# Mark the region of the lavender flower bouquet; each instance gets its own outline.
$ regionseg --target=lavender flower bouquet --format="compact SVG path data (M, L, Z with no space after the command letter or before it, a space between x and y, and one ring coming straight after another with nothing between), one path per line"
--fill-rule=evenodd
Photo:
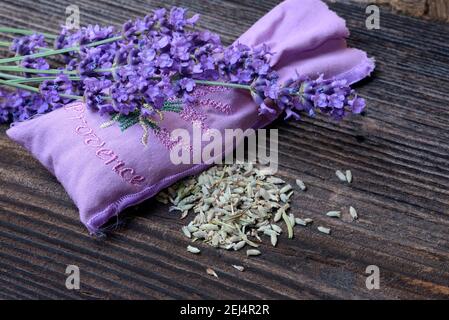
M299 120L302 115L313 116L318 112L339 120L349 113L359 114L366 104L349 85L371 74L375 64L364 52L346 47L345 38L348 34L344 21L318 0L287 0L271 11L229 47L223 46L218 35L197 28L198 15L190 16L184 8L159 9L141 19L126 22L120 31L110 27L90 26L74 31L63 28L58 36L17 29L0 28L0 32L23 34L11 43L0 42L14 53L13 57L0 59L0 122L15 122L7 135L27 148L59 179L80 210L81 220L94 234L111 218L125 208L150 198L163 188L188 175L204 170L208 164L177 165L170 163L168 152L179 144L169 133L176 128L192 129L192 123L200 124L201 129L262 128L283 114L285 118ZM62 58L63 67L52 68L46 58L57 55Z

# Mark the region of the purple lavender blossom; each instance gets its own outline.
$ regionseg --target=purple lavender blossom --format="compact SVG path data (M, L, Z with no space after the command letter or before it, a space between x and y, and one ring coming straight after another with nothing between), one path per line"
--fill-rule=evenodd
M102 27L98 25L90 25L81 29L79 32L80 35L78 40L78 44L81 45L87 44L98 41L102 40L115 36L114 32L114 28L112 26L106 27Z
M100 46L99 47L91 48L85 50L80 54L81 58L78 64L78 71L81 76L89 76L94 74L96 69L104 69L112 67L113 62L115 58L115 51L106 50Z
M187 78L183 78L183 79L179 81L179 86L180 84L181 89L185 90L187 92L191 92L193 91L195 86L195 82L193 79Z
M351 92L352 98L353 99L348 100L348 103L351 110L353 114L358 114L362 113L366 105L366 103L365 99L361 98L358 97L354 90Z
M10 115L11 111L9 106L8 105L8 99L9 93L6 91L2 89L0 89L0 123L5 123L9 121L10 121Z
M48 70L50 67L47 61L43 58L25 58L25 59L21 61L21 67L31 69L44 70ZM23 73L23 76L28 78L32 76L28 73ZM38 76L45 76L45 74L38 74Z
M40 34L32 34L32 35L15 38L12 43L9 50L13 52L17 55L28 55L37 52L39 47L46 48L45 37Z
M45 102L40 94L38 94L23 90L8 91L4 90L0 90L0 123L23 121L29 119L37 114L46 112L52 108Z
M82 46L81 51L79 52L69 52L63 54L64 60L69 70L75 70L78 65L84 60L89 60L89 54L93 54L89 49L83 46L86 44L116 36L113 27L104 27L90 25L79 30L75 31L69 29L64 26L58 36L55 40L54 45L55 49L60 49L78 46ZM95 47L107 51L111 54L115 54L117 44L111 43ZM90 61L84 61L84 65L91 63Z
M117 112L118 110L115 109L112 104L112 100L106 99L110 94L112 84L111 80L92 78L85 78L83 82L85 89L84 94L84 98L86 103L89 108L100 111L100 114Z
M48 70L50 67L48 63L45 59L41 58L24 58L26 59L22 60L21 65L22 67L31 69Z
M69 79L67 75L62 74L57 76L55 80L47 80L43 81L39 88L41 94L43 98L48 104L50 106L54 109L58 108L65 104L71 100L61 97L61 94L65 94L69 95L73 94L73 88L71 80Z
M313 116L318 112L329 115L335 119L340 120L346 115L347 111L354 113L358 113L362 112L365 106L365 100L358 97L345 80L327 79L322 75L317 78L313 79L306 77L298 77L287 82L284 87L280 90L275 83L266 83L256 87L252 98L256 97L255 101L260 103L260 112L265 113L271 110L265 103L267 98L276 106L286 113L286 119L293 117L295 119L300 119L299 112L305 112L308 116Z
M157 109L162 107L166 101L175 95L189 102L192 98L189 94L194 90L195 84L194 79L202 79L217 80L219 76L216 65L219 60L218 56L223 50L219 37L209 32L191 31L186 31L185 27L194 25L198 19L198 15L188 19L186 9L174 8L169 12L163 9L155 10L153 15L146 16L143 20L131 21L126 22L122 29L124 39L107 48L102 45L93 49L85 49L81 51L77 69L83 79L95 78L112 82L109 93L114 110L123 114L128 114L136 109L142 110L142 101ZM97 88L84 84L85 96L96 97ZM241 70L238 76L250 83L252 73ZM106 73L99 73L95 70L108 68L115 66L114 72ZM173 78L178 76L182 79L177 83ZM89 105L93 105L93 100L89 99ZM71 37L65 30L65 37ZM159 30L154 26L159 23Z
M15 38L12 43L9 50L13 52L17 55L28 55L33 54L39 52L39 48L46 48L46 44L44 35L39 34L32 34L32 35ZM20 66L24 68L45 70L49 69L49 65L44 58L26 58L21 61ZM25 73L24 76L26 77L30 77L30 75Z
M233 83L246 84L250 84L257 80L260 82L257 86L266 86L264 90L267 96L270 95L274 97L276 94L276 89L277 85L273 82L278 79L276 73L271 73L271 69L269 62L272 55L266 46L260 46L254 49L242 44L236 44L236 45L226 48L223 53L223 58L217 62L221 78Z

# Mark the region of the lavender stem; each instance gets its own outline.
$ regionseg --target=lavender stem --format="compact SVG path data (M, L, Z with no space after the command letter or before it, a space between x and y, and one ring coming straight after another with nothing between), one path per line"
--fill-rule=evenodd
M252 90L251 86L247 85L246 85L231 83L222 82L212 81L199 80L195 80L194 79L195 83L204 85L213 86L220 86L232 88L248 90Z
M40 83L47 80L55 80L56 78L57 77L53 77L49 76L50 77L42 77L24 78L18 78L7 81L10 83ZM82 79L79 77L68 77L68 80L75 81L79 81Z
M14 28L6 27L0 27L0 32L7 33L11 33L24 35L28 35L37 34L35 33L41 34L47 38L50 39L56 39L57 37L57 36L52 34L46 33L37 32L30 30Z
M3 85L25 90L37 93L40 93L39 89L34 87L17 83L12 83L4 80L0 80L0 85ZM83 98L84 97L79 96L63 94L60 94L61 97L70 99L79 100Z
M8 74L4 73L1 73L0 71L0 78L7 79L13 79L17 80L22 79L26 79L26 78L18 76Z
M47 69L49 70L42 69L38 69L26 68L14 66L0 66L0 71L21 72L27 73L46 74L56 74L56 75L60 74L77 75L76 71L61 70L55 69Z
M0 59L0 64L12 62L21 61L27 58L38 58L50 56L60 54L71 52L78 51L80 50L81 46L76 46L72 47L55 50L50 50L29 55L22 56L18 56L9 58ZM122 36L118 36L114 37L91 43L84 45L87 47L93 47L108 43L114 42L122 39ZM0 30L1 32L1 27Z

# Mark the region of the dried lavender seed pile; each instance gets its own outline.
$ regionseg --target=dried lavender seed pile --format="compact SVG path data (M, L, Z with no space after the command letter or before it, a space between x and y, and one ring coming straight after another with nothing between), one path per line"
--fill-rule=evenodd
M293 194L293 187L280 178L274 176L270 169L257 167L251 164L235 164L224 166L215 166L195 177L191 177L178 183L157 195L156 200L166 204L171 203L170 211L180 211L183 220L192 210L196 215L188 225L182 227L183 234L193 242L202 241L214 247L229 250L239 250L248 246L246 253L248 257L261 255L260 251L256 249L262 241L262 236L267 236L273 247L277 245L279 236L283 230L277 223L283 223L288 234L288 238L293 238L295 225L306 227L314 222L309 218L297 218L291 213L287 213L290 207L290 200ZM348 182L352 181L352 175L348 169L345 176L339 169L336 175ZM341 211L329 211L325 215L332 218L341 218ZM318 231L327 234L331 234L331 229L323 226L318 226ZM351 206L349 211L353 221L358 218L356 210ZM296 183L301 191L306 191L306 185L297 178ZM189 245L186 250L195 254L201 253L199 249Z
M214 247L230 250L239 250L247 246L254 248L247 251L248 256L259 255L259 251L255 250L262 241L262 236L267 236L270 240L272 245L276 246L279 236L282 232L282 228L275 223L285 223L289 238L293 238L293 229L296 219L293 214L287 214L290 204L290 199L293 193L293 187L274 175L268 168L259 168L249 164L237 164L226 166L215 166L196 177L192 177L175 185L165 192L158 195L158 200L165 203L171 202L170 211L182 211L182 217L186 216L191 209L196 215L190 223L182 228L182 232L193 241L200 240Z

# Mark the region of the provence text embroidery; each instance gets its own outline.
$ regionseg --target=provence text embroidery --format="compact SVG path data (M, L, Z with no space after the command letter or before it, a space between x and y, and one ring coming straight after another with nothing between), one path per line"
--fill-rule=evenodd
M84 115L85 107L83 103L74 103L64 106L65 111L73 111L76 115L69 119L75 120L79 120L80 124L75 129L76 134L84 138L84 145L97 149L95 153L98 158L104 161L103 163L107 166L111 165L113 171L129 184L136 186L142 186L147 178L136 174L135 170L126 166L124 162L119 159L118 155L115 154L114 151L105 147L106 142L96 135L93 129L89 127Z

